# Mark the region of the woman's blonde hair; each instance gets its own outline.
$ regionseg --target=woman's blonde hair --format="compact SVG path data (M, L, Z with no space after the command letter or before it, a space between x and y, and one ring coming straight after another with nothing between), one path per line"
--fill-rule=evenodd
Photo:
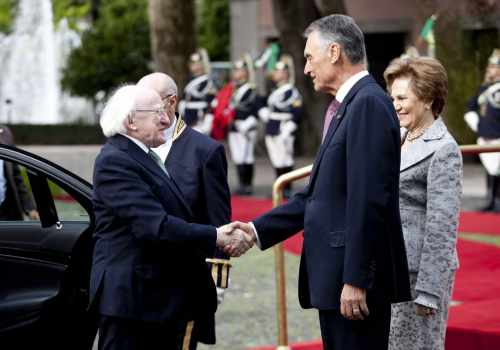
M428 57L409 57L407 58L398 58L393 60L386 69L384 73L384 77L389 93L395 79L400 78L410 78L410 86L417 97L427 103L431 103L431 109L435 119L440 115L446 103L448 92L448 80L446 70L438 60Z

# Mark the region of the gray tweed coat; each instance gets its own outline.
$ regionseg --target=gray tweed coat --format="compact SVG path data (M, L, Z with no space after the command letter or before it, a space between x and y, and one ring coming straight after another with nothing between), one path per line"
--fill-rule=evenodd
M410 274L413 302L394 304L392 308L390 342L389 349L419 350L428 349L438 350L444 348L444 340L449 306L455 273L458 266L456 247L458 220L462 189L462 157L457 143L449 133L441 118L438 118L421 137L402 149L400 171L400 211ZM426 317L418 316L415 311L415 302L438 310L435 315Z

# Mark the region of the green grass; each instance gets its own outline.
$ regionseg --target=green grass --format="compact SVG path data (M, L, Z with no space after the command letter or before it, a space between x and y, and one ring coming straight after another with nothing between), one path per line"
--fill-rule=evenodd
M465 240L483 243L494 245L498 247L500 247L500 236L496 235L492 235L475 233L460 233L459 236L460 238Z
M230 288L226 291L224 300L216 315L217 344L212 346L200 344L198 350L237 350L260 346L277 344L276 298L275 287L274 256L272 248L262 253L258 248L254 248L241 258L231 259L233 266L231 273L231 281ZM299 304L297 294L297 289L299 257L291 254L285 254L286 264L286 273L288 326L289 342L296 342L319 339L320 335L317 312L313 310L302 310Z

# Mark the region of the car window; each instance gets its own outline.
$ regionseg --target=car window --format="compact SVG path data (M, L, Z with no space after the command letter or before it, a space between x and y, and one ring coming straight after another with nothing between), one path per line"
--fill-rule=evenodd
M0 221L13 221L34 220L39 221L38 213L29 181L28 180L26 169L10 161L0 159Z
M66 191L57 183L47 178L43 175L28 169L16 163L6 160L0 159L0 221L40 221L40 216L47 212L47 207L55 206L55 213L58 221L79 221L90 222L89 214L81 204L70 194ZM45 184L49 190L44 194L40 194L40 190L37 191L34 181L35 179ZM33 194L33 188L38 192ZM43 208L38 208L38 206L43 206Z
M48 180L50 191L53 197L58 217L60 221L85 221L89 222L90 220L89 216L87 212L75 198L69 194L55 182Z

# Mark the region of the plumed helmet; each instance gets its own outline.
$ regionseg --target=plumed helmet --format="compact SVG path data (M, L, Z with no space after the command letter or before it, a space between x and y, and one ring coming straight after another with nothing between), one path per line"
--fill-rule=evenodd
M251 58L250 54L246 53L245 53L237 60L233 62L233 69L246 69L248 73L248 82L254 84L255 84L255 72L252 58Z
M205 73L208 74L210 73L210 62L207 50L203 48L199 48L198 50L190 55L189 61L194 63L195 62L201 62L204 68Z
M277 70L286 70L288 73L289 79L289 83L294 84L295 84L295 72L293 60L292 56L288 54L282 54L278 62L276 63L275 68Z
M491 64L496 65L500 65L500 49L496 48L497 49L494 49L488 60L488 63Z

